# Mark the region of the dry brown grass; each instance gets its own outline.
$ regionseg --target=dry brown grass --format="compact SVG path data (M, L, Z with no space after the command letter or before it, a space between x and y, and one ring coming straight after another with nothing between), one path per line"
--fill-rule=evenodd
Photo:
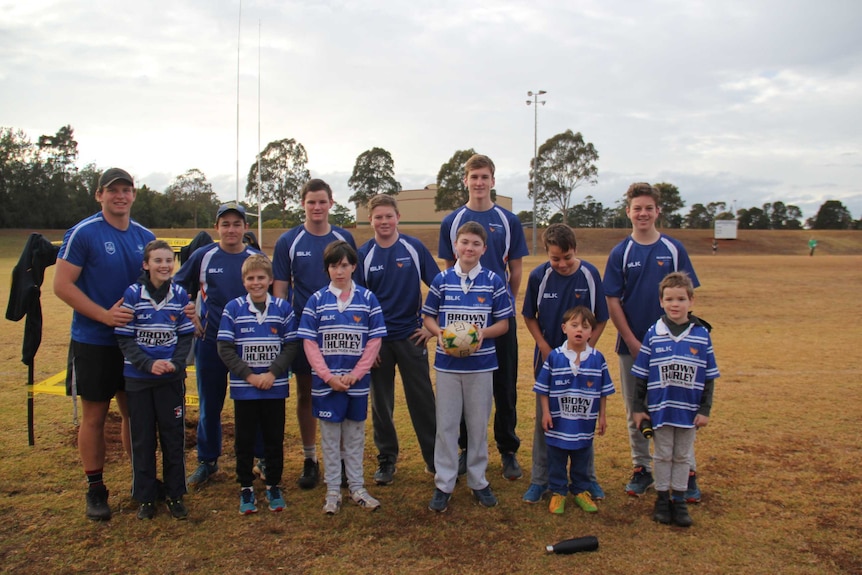
M20 363L21 323L4 322L0 379L0 567L3 572L28 573L136 572L145 573L435 573L719 573L862 574L860 446L857 429L862 400L857 388L862 367L859 286L862 281L862 255L824 257L819 256L695 255L694 262L702 283L694 308L715 326L714 339L720 371L711 425L700 433L697 445L703 503L692 508L695 526L687 530L657 526L650 519L653 498L631 499L621 491L630 467L621 394L609 400L609 432L596 443L598 474L608 495L596 516L587 516L572 505L562 517L551 516L545 506L528 506L520 500L529 479L509 483L500 478L500 460L493 456L487 473L502 503L490 510L473 505L463 484L458 486L449 513L437 516L426 509L434 484L423 467L402 400L396 409L403 450L394 486L369 488L384 504L374 515L349 505L335 518L321 514L323 489L303 493L292 483L300 462L298 430L291 416L286 430L286 512L245 517L238 515L229 424L221 475L213 484L186 497L192 514L188 522L174 522L162 511L153 522L138 522L129 492L131 467L112 433L106 477L116 515L108 524L92 524L83 516L83 484L68 399L41 395L36 398L36 446L27 447L25 397L26 368ZM70 313L50 292L51 272L43 298L46 320L45 340L36 361L37 380L63 369ZM528 468L533 418L529 376L530 337L520 326L521 391L519 433L523 440L520 462ZM599 552L572 556L544 556L542 547L559 539L588 534L599 536ZM610 325L599 344L617 381L618 369L613 351L614 330ZM578 233L586 258L603 268L605 256L590 248L586 233ZM374 468L374 450L369 430L365 469L369 481ZM0 260L0 275L7 275L16 261L9 255ZM848 243L858 251L858 238L834 237L835 244ZM0 301L8 299L8 283L2 282ZM531 257L524 264L529 270L542 260ZM189 443L188 464L196 459ZM224 420L233 420L228 405Z

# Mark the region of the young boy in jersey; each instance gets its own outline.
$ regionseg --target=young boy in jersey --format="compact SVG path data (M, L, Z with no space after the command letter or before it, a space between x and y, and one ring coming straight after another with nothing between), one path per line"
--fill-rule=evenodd
M533 361L534 377L538 377L540 370L552 351L566 342L565 332L559 328L563 323L563 313L577 306L584 306L595 315L596 325L592 328L588 343L594 349L606 325L609 315L599 272L592 264L576 257L577 245L574 231L567 224L552 224L543 233L543 242L549 260L534 269L529 275L522 313L527 328L536 342ZM548 464L545 434L542 424L541 398L537 394L533 441L531 483L522 499L528 503L538 503L548 489ZM594 500L604 499L604 493L595 476L593 445L590 443L588 474L590 478L589 492Z
M381 305L387 329L375 367L371 371L371 395L374 441L378 451L378 468L373 478L379 486L393 483L399 452L398 438L393 419L395 396L395 366L399 368L407 405L427 471L434 471L434 444L436 429L434 393L430 377L426 342L431 335L422 324L420 313L422 303L421 284L429 285L440 271L433 256L419 240L398 231L399 213L396 200L391 195L377 194L369 202L369 219L375 235L359 249L360 265L359 282L374 293Z
M239 512L246 515L257 512L253 483L255 475L253 471L255 443L258 428L262 433L264 458L266 463L265 486L269 510L276 512L283 510L285 505L280 486L283 469L283 448L285 417L285 399L289 396L288 369L297 352L296 319L289 303L268 293L273 280L271 263L264 254L256 254L248 257L243 263L241 270L243 283L248 295L231 300L225 307L218 332L218 354L230 371L230 397L234 400L236 469L237 481L241 487Z
M686 505L685 494L689 487L689 458L695 438L695 429L708 425L715 379L719 377L708 326L690 314L694 296L694 284L684 272L674 272L664 277L659 286L660 301L664 314L647 332L632 370L636 383L636 389L629 406L635 425L639 427L644 420L651 420L655 450L655 487L657 495L653 517L656 522L686 527L693 524Z
M422 310L425 326L437 339L434 367L436 372L436 408L437 430L434 455L436 487L428 508L436 512L445 512L458 478L459 454L458 438L462 416L466 424L468 443L466 454L467 484L476 500L485 507L497 506L497 500L485 475L488 461L487 431L493 399L493 373L498 366L494 339L506 333L514 312L504 279L481 265L480 258L485 253L487 236L483 225L472 221L464 224L457 230L455 248L458 258L454 266L436 276L431 285ZM479 332L479 348L469 356L461 358L448 355L443 351L442 330L451 322L460 320L476 325Z
M680 242L658 231L656 225L660 212L660 192L648 183L634 183L626 192L626 213L632 223L632 234L614 247L608 258L603 281L610 317L618 331L616 348L619 358L621 385L627 410L628 433L633 465L632 477L625 488L628 495L641 496L653 483L649 440L645 438L634 423L628 407L634 392L635 383L631 371L635 356L648 329L663 313L655 296L660 282L667 274L676 271L686 271L696 288L699 284L686 250ZM700 501L700 494L696 481L696 466L693 450L690 457L691 472L686 499L692 502Z
M273 294L290 302L297 315L301 315L310 296L316 291L327 286L330 282L325 269L321 264L326 247L335 240L344 240L355 250L356 246L352 235L346 230L329 223L328 218L330 210L334 204L331 186L321 179L312 179L304 185L301 191L301 201L305 214L305 222L285 232L276 242L273 257L274 281ZM296 375L297 391L296 413L300 429L304 459L303 469L297 482L301 489L313 489L319 482L319 466L315 444L316 440L316 422L312 408L312 369L301 346L291 371Z
M438 247L438 256L446 261L446 268L454 266L456 257L455 248L456 232L464 222L474 221L482 225L486 232L486 251L480 260L483 268L492 271L502 279L506 285L513 310L519 292L522 276L522 258L529 254L522 226L516 215L493 202L491 194L495 184L495 165L488 156L475 154L465 162L464 184L468 192L468 203L446 216L441 224ZM496 410L494 418L494 438L501 457L503 478L516 481L524 474L515 455L520 446L520 439L516 433L517 411L518 344L516 320L512 315L508 330L495 340L498 368L493 373L493 393ZM459 475L466 473L466 454L462 452L459 461ZM468 442L464 428L458 443L465 450Z
M363 459L370 379L369 372L380 350L381 340L387 333L382 311L375 295L352 280L359 259L355 250L347 241L338 240L326 247L322 258L330 281L329 285L311 295L301 317L299 331L308 360L313 370L313 414L320 420L321 444L324 460L324 478L327 488L323 510L327 514L336 514L341 506L342 462L345 471L351 498L357 505L373 512L381 505L365 488L363 474Z
M606 431L606 398L615 392L603 355L589 344L593 330L597 325L596 318L587 307L578 306L564 312L562 330L566 338L565 343L552 351L542 366L534 387L542 407L542 427L546 435L549 485L552 493L549 509L552 514L564 513L566 495L569 490L575 497L576 504L586 512L595 513L597 509L589 490L591 482L588 471L592 454L592 443L596 429L601 436ZM570 465L567 482L567 466L570 460Z
M235 202L229 202L220 206L217 212L215 229L219 237L219 243L206 245L196 250L177 272L174 281L193 294L199 292L199 316L194 320L200 324L195 350L196 376L199 400L199 418L197 428L197 457L199 464L187 481L190 488L198 488L207 482L218 470L218 460L222 450L222 436L221 415L227 391L228 369L219 356L217 340L218 332L224 307L229 301L246 293L241 270L243 262L251 255L261 252L244 244L242 240L248 227L245 217L245 207Z
M185 290L171 281L174 268L174 252L164 240L152 240L144 248L143 273L137 283L131 285L124 293L122 307L134 313L133 318L127 325L116 327L114 331L125 358L124 370L131 428L133 480L132 495L140 504L137 518L152 519L155 514L155 502L157 498L156 460L156 442L157 432L162 452L162 464L167 507L173 518L186 519L188 512L182 500L186 490L185 478L184 429L185 370L195 328L183 311L190 300Z

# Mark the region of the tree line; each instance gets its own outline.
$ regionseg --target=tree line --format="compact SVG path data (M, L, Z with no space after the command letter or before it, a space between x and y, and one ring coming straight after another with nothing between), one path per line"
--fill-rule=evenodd
M0 227L65 229L99 209L93 194L103 168L93 164L77 167L78 151L72 127L66 125L53 135L42 135L34 143L20 130L0 127L0 198L4 208L0 213ZM631 224L625 214L624 194L610 207L588 194L580 203L573 203L575 191L598 182L598 150L580 134L567 130L546 140L530 163L528 198L536 200L537 214L524 210L517 215L524 224L531 224L535 218L539 226L562 222L578 228L623 227ZM662 181L654 185L661 191L661 228L711 228L716 220L736 219L740 229L862 229L862 219L855 221L847 208L838 200L826 200L816 215L805 220L799 207L778 201L731 211L725 202L695 203L683 214L685 203L676 185ZM247 209L254 214L260 201L265 227L293 227L304 220L299 193L310 177L306 147L290 137L268 143L249 168L246 185ZM139 184L134 216L143 225L156 228L212 227L219 200L203 172L193 168L178 176L162 192ZM358 155L348 185L352 193L348 201L356 206L365 205L377 193L397 195L403 188L395 178L394 158L386 149L375 147ZM464 164L476 152L471 148L456 151L438 170L435 210L448 211L465 204L469 196L463 181ZM352 209L336 203L329 217L334 224L348 226L355 223Z

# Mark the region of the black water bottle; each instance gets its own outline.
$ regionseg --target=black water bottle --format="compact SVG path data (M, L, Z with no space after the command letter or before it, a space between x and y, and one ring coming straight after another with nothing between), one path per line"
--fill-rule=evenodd
M586 536L561 541L553 545L546 546L546 553L563 554L571 554L581 552L596 551L599 546L597 537L593 536Z
M645 438L650 439L653 437L653 430L651 420L647 419L643 419L640 425L639 429Z

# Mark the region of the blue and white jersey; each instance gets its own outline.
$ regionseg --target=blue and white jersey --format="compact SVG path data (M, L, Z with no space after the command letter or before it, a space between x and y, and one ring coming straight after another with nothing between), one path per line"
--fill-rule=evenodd
M273 275L275 280L289 282L289 291L287 297L295 310L303 310L310 296L316 291L328 285L330 281L324 264L323 254L326 247L335 240L347 241L355 250L356 246L353 236L347 231L337 226L331 226L330 233L320 236L312 234L305 229L303 224L289 230L280 236L275 245L273 259Z
M241 252L234 254L225 251L216 243L204 246L195 251L175 275L174 281L188 290L196 283L200 289L200 317L205 330L204 341L216 342L224 306L230 301L247 293L244 287L241 268L244 262L250 255L263 253L256 249L246 245Z
M548 444L565 450L574 450L589 447L594 437L596 424L599 414L601 398L615 393L605 359L599 351L587 346L586 350L580 353L580 366L576 362L576 352L569 350L565 343L552 351L540 371L533 389L537 394L548 395L553 427L544 433Z
M297 327L294 313L289 303L279 298L275 298L268 294L265 309L259 310L248 295L233 299L225 306L218 331L218 341L234 342L237 355L257 374L266 373L277 357L281 354L284 344L297 339ZM235 400L281 399L289 397L289 372L277 374L272 387L267 390L258 389L231 372L229 379L230 397Z
M500 276L478 264L469 274L471 281L466 293L462 287L462 283L454 267L440 273L433 280L422 309L422 314L436 318L441 329L453 321L466 321L482 328L489 327L498 321L512 317L514 312L506 285ZM485 338L480 348L468 357L460 358L447 355L437 342L434 366L437 371L460 373L467 373L493 371L498 368L494 338Z
M153 300L146 287L138 282L128 287L123 296L122 307L131 310L135 315L127 325L114 328L114 333L118 336L133 337L137 346L153 360L171 360L174 355L179 335L193 334L195 327L182 310L189 303L189 296L182 287L172 283L164 300L157 303ZM184 378L186 374L169 373L159 376L137 369L128 359L124 359L124 376L129 378L154 380Z
M330 372L336 376L350 373L360 359L369 339L385 337L387 332L381 307L374 294L367 289L354 283L353 287L354 293L348 302L342 302L341 307L336 295L329 286L312 294L307 303L299 322L298 338L316 341ZM349 396L365 396L369 395L370 373L367 373L346 392ZM312 397L323 396L336 392L313 371L312 384Z
M405 340L422 324L420 314L422 304L421 283L429 285L440 271L435 259L425 246L417 239L400 233L398 239L391 247L382 248L373 238L358 249L360 259L358 283L370 289L376 296L382 308L387 330L386 340Z
M469 221L474 221L482 225L487 233L487 249L480 259L482 266L503 278L507 291L509 290L507 268L509 260L520 259L529 255L522 224L515 214L495 204L492 208L486 211L475 211L464 205L446 216L441 224L438 247L438 257L451 262L457 260L454 249L458 227Z
M579 268L572 274L568 276L561 275L552 268L550 262L546 262L536 268L529 274L522 312L523 317L537 320L543 337L552 349L557 348L565 342L566 338L561 328L564 312L577 306L584 306L591 310L599 323L607 321L609 317L606 298L598 270L588 262L581 260ZM534 347L534 367L539 368L542 361L538 346Z
M629 236L614 248L608 258L603 284L606 296L619 298L629 326L637 339L641 342L648 329L661 317L663 312L659 302L659 283L668 274L677 271L687 272L695 288L700 285L685 248L680 242L662 233L660 239L651 245L638 244ZM636 354L638 350L629 350L623 340L618 336L616 349L619 354Z
M647 380L647 406L654 429L666 425L687 428L693 427L695 417L699 409L705 380L719 378L710 335L706 328L692 323L681 335L675 336L669 331L663 320L659 319L648 331L632 369L632 375Z
M117 229L105 221L100 212L81 221L66 232L58 257L82 269L75 285L95 303L109 310L122 297L127 287L136 282L141 273L144 247L156 237L151 231L132 220L125 231ZM113 328L74 311L71 327L71 338L75 341L94 345L117 346Z

